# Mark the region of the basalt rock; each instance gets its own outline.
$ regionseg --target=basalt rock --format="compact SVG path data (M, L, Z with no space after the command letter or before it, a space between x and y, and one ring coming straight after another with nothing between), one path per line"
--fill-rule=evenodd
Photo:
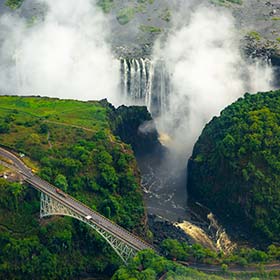
M153 153L157 151L159 152L163 149L158 139L159 137L155 124L151 116L146 107L142 106L121 106L118 108L112 110L111 119L111 123L114 133L120 137L122 141L132 146L132 148L137 156Z

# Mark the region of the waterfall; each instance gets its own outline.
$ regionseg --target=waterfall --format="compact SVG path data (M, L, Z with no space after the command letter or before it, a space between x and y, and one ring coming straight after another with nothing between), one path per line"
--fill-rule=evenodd
M164 63L161 60L155 63L147 58L120 58L121 84L121 91L126 103L129 105L145 105L154 116L160 115L166 111L168 106L168 98L170 90L170 82L169 75Z
M154 63L154 72L152 90L153 95L152 96L152 103L153 107L151 108L151 112L155 115L157 116L162 115L168 110L168 104L169 104L168 100L171 89L170 88L170 75L165 64L162 60L159 60Z
M149 98L151 89L151 62L147 59L128 59L120 58L121 68L121 90L127 102L131 104L140 105L148 105L150 102Z
M250 64L248 68L250 77L250 90L254 92L263 91L268 91L274 88L275 79L273 71L273 69L270 57L267 55L263 55L258 57L253 55L252 54L249 58L249 60Z

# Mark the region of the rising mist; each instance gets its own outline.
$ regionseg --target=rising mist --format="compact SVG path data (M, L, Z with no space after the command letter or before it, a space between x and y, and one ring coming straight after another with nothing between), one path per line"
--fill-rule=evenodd
M119 61L112 54L110 42L113 35L110 30L109 20L96 5L95 1L87 0L36 0L47 6L47 11L42 19L38 19L32 24L15 13L6 14L0 17L0 94L40 95L85 100L107 98L117 106L124 101L118 93L120 81L120 68ZM242 56L240 44L241 35L235 25L235 21L230 12L225 9L199 4L203 1L187 1L177 0L171 1L174 8L172 26L164 40L160 39L155 45L153 59L155 65L157 60L163 61L170 76L171 88L169 96L165 97L169 104L168 108L157 120L157 124L160 131L169 135L172 140L170 147L178 155L184 155L185 158L191 154L193 145L206 123L210 121L213 116L219 115L220 111L247 91L252 92L270 90L273 74L270 66L259 61L248 61Z
M236 100L246 92L266 91L272 89L273 73L272 69L269 65L258 60L252 61L246 60L242 54L240 43L241 36L235 25L234 19L230 13L224 9L207 6L190 7L188 3L184 5L180 2L180 8L174 18L173 27L166 40L162 41L162 37L156 45L154 52L154 61L160 60L164 61L170 74L171 82L171 91L168 101L170 109L157 120L159 130L171 136L172 140L170 147L178 156L183 155L185 160L191 153L194 144L206 123L210 121L213 116L218 116L221 110Z
M16 15L16 13L6 14L0 18L0 94L36 95L85 100L93 100L107 97L112 103L117 104L118 100L117 96L119 80L119 65L117 60L113 58L108 41L111 34L108 23L104 15L95 4L94 1L88 0L40 0L40 2L48 7L43 19L37 19L34 24L30 23L25 19Z

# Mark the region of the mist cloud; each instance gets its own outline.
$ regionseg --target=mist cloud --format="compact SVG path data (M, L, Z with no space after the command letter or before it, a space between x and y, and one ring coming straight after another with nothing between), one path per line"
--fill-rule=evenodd
M256 61L250 63L245 61L241 54L239 42L240 38L235 26L233 18L229 12L213 7L199 6L191 13L190 17L184 19L180 15L173 17L178 19L163 46L157 45L154 52L155 60L163 60L170 72L172 88L169 97L169 110L156 121L161 131L169 134L173 140L172 148L180 154L190 156L194 144L206 123L210 121L213 116L219 115L220 111L248 91L253 92L270 90L273 77L272 69L266 64Z
M119 66L119 62L113 58L108 41L110 34L109 25L103 14L96 6L94 1L86 0L39 0L47 6L47 11L44 19L36 23L31 27L27 25L26 20L13 14L5 14L0 19L0 94L40 95L87 100L99 99L107 97L113 103L118 104Z

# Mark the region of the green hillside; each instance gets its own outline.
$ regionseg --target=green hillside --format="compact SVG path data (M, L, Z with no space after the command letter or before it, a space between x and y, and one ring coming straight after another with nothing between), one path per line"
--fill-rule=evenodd
M153 252L149 251L143 251L138 254L130 264L126 267L121 267L115 274L111 280L129 280L127 279L136 280L146 279L149 280L163 279L170 280L222 280L225 278L213 275L208 275L190 268L185 267L174 262L166 259L162 257L158 256Z
M215 117L205 128L195 146L189 164L188 188L190 195L212 209L224 221L232 224L241 231L247 228L250 233L250 238L259 237L269 242L280 242L280 220L280 103L280 91L267 92L254 95L247 94L222 112L220 117Z
M139 139L135 136L141 123L146 120L150 120L150 115L144 107L128 107L123 106L116 110L105 100L98 102L85 102L34 97L15 97L0 96L0 145L24 154L22 160L36 172L39 176L62 189L90 207L143 238L150 236L146 223L146 219L140 186L140 176L131 146L124 143L112 131L111 127L124 139L131 143L135 150L140 152L145 146L148 150L158 146L156 133L146 137L138 135ZM78 279L96 276L107 280L117 270L112 279L158 279L165 273L169 280L176 276L180 279L223 279L215 276L211 277L191 269L185 268L151 252L143 252L130 262L129 267L123 267L119 258L101 236L84 224L71 218L54 216L49 218L39 219L40 203L40 193L26 184L20 184L17 179L12 182L0 177L0 279ZM12 171L0 165L0 176L5 173L13 175ZM139 270L140 263L144 266Z
M146 233L145 221L146 217L143 205L139 173L133 153L130 147L119 140L112 132L110 128L109 116L112 109L106 101L100 102L84 102L32 97L2 97L0 99L0 144L26 155L23 159L29 166L36 170L39 176L61 188L68 193L122 226L144 237ZM39 220L39 193L29 186L11 183L1 178L0 183L1 194L0 199L0 279L72 279L78 276L81 272L93 274L111 274L119 265L120 261L111 248L93 231L79 222L68 218L54 217L47 219ZM2 166L1 173L5 172Z

